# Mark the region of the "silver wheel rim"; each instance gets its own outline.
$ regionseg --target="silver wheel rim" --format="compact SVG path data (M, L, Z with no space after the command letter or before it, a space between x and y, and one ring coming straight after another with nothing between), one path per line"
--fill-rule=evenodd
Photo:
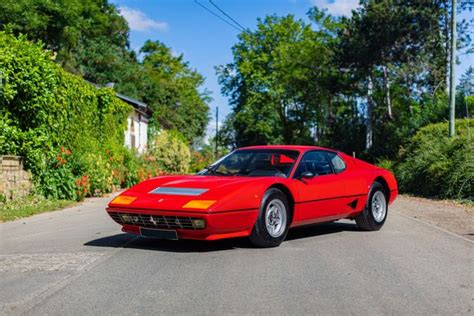
M265 222L267 231L272 237L276 238L281 236L285 230L287 221L286 209L282 201L276 199L271 201L267 206L265 213Z
M371 200L372 206L372 213L375 221L379 223L381 223L385 218L387 210L386 200L385 196L382 191L378 191L373 194L372 201Z

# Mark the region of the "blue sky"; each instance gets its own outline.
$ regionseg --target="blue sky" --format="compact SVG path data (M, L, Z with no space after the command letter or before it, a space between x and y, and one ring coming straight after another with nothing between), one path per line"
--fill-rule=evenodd
M225 115L230 112L227 99L220 94L220 89L215 72L214 66L228 63L232 61L231 47L236 43L238 31L206 11L192 0L115 0L111 2L117 5L128 22L131 30L130 35L131 48L138 51L144 42L148 39L161 41L171 48L175 54L183 54L186 61L206 78L205 88L211 91L213 100L210 105L212 116L207 133L213 133L215 124L215 107L219 106L219 121L223 121ZM327 9L332 15L350 15L350 10L358 6L358 0L229 0L214 0L215 3L245 27L254 28L258 17L263 17L270 14L285 15L290 13L299 18L306 19L306 13L312 5ZM461 64L457 68L457 78L470 66L474 64L472 56L468 57L464 55L461 59ZM205 6L218 12L207 0L198 0Z

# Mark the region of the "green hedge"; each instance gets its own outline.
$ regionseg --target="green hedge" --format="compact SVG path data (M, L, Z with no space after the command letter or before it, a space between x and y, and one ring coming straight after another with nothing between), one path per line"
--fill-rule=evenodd
M448 123L442 123L432 124L420 129L400 152L400 161L394 164L393 169L398 179L400 188L402 192L429 197L463 199L474 200L474 119L461 119L456 121L456 137L448 138Z
M132 107L116 98L113 89L98 89L81 78L66 72L54 62L52 52L43 49L42 44L33 44L24 37L16 38L12 35L0 31L0 69L2 79L0 89L0 154L19 155L25 157L26 167L32 171L37 190L45 196L56 199L80 199L87 195L98 195L111 191L118 186L129 186L140 180L142 174L157 173L159 168L140 159L124 147L124 134L128 115L132 111Z

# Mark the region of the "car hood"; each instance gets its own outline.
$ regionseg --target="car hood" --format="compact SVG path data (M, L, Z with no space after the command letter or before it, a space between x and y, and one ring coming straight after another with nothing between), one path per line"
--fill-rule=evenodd
M216 212L258 208L263 192L273 183L277 182L279 178L271 177L251 177L229 176L202 176L195 175L191 176L167 176L154 178L141 183L120 194L126 196L132 196L137 198L130 205L116 205L110 202L109 207L116 208L139 209L167 210L174 211L199 212ZM201 200L216 201L207 209L203 209L183 208L183 206L192 200Z

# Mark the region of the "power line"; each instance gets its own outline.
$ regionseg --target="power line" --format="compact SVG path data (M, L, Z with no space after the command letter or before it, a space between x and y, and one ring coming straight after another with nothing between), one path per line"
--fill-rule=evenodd
M244 27L238 22L234 19L218 6L211 0L208 1L223 14L237 25L241 28L242 31L246 29L245 27Z
M222 17L211 10L205 6L197 0L194 0L196 4L197 4L203 8L207 11L221 20L235 29L239 31L241 31L242 30L235 25L226 20Z

